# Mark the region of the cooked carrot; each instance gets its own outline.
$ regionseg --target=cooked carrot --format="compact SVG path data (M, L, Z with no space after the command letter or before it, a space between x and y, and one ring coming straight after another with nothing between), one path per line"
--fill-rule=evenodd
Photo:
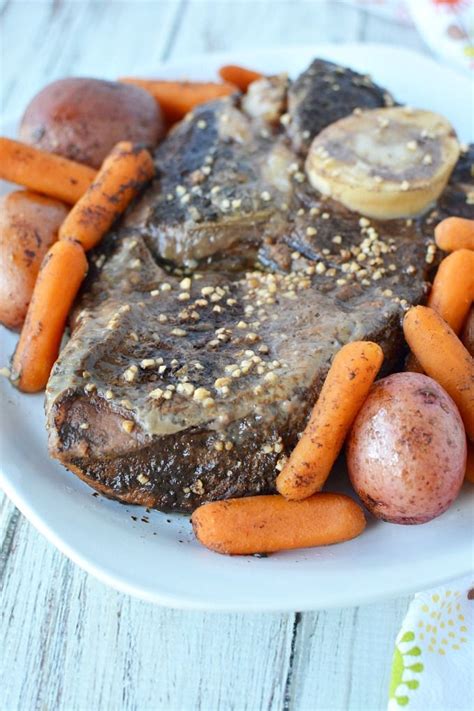
M467 446L467 455L466 468L465 479L470 482L474 484L474 444L468 441Z
M460 249L465 249L474 250L474 220L457 217L449 217L439 223L435 229L435 241L439 248L448 252Z
M432 308L445 320L455 333L459 334L467 317L474 297L474 252L467 249L461 249L455 251L445 258L440 264L434 280L428 301L428 306Z
M427 305L435 310L457 334L459 334L468 316L474 297L474 253L466 249L460 249L455 251L443 260L440 264L433 283ZM422 366L411 352L407 357L405 364L405 370L415 372L424 372Z
M307 425L299 441L277 479L277 490L287 499L298 500L307 498L322 488L343 445L344 440L353 422L368 394L370 388L383 362L383 351L376 343L356 341L342 347L335 356Z
M249 555L257 553L268 553L284 550L326 545L346 541L359 535L365 529L365 519L361 508L349 497L341 494L327 493L319 493L301 502L289 501L278 495L258 496L214 502L202 505L192 514L192 522L195 535L204 546L219 553L233 555Z
M168 123L173 123L180 120L196 106L234 93L238 90L236 86L226 83L209 83L199 82L150 80L126 77L118 80L121 82L138 86L148 91L158 102Z
M95 246L137 193L154 175L154 166L152 158L146 149L134 146L131 142L119 142L105 160L95 179L86 192L72 209L59 229L59 238L79 241L86 251Z
M246 92L249 85L263 76L261 73L236 65L224 65L219 70L219 74L223 81L237 86L242 92Z
M53 154L45 152L23 143L8 138L0 137L0 178L26 187L32 190L63 201L72 205L82 196L94 179L96 171L86 166Z
M404 318L403 327L406 340L411 349L423 368L426 374L438 382L452 398L458 407L465 426L468 437L474 440L474 360L451 328L433 309L422 306L417 306L409 309Z
M69 311L87 271L88 264L83 248L78 242L64 241L54 243L46 254L39 272L26 318L12 362L12 380L20 390L31 393L39 391L45 387L52 367L58 355L62 336Z

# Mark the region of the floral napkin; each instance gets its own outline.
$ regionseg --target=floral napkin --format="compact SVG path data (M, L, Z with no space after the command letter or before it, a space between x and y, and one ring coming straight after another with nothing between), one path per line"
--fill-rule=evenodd
M411 603L396 641L392 664L388 711L472 711L474 705L474 575L429 591L417 593Z
M448 62L467 71L474 71L474 0L345 0L348 4L352 4L398 23L413 24L433 53Z

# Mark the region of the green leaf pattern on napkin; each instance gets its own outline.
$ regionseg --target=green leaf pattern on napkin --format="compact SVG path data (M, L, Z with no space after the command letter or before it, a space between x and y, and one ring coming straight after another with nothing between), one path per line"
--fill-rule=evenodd
M395 701L398 706L406 706L409 702L409 692L418 688L420 683L417 677L420 675L424 668L424 666L420 659L422 653L420 648L415 642L415 632L402 630L397 638L392 664L392 673L389 694L389 698Z

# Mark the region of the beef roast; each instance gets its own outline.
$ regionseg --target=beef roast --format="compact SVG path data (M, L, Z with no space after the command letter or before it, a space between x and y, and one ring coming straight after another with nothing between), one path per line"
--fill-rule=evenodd
M252 98L266 91L266 111L258 112L259 101L240 103L236 97L200 107L176 128L155 153L159 176L117 231L109 235L93 257L91 273L74 318L72 335L55 366L48 385L46 401L50 452L99 491L118 499L166 510L189 511L204 501L273 491L276 473L298 438L336 350L353 339L373 339L384 348L386 373L396 365L403 353L401 317L406 306L424 300L430 270L437 260L432 240L433 224L443 215L466 205L465 183L460 173L446 191L443 206L421 219L378 222L361 217L314 192L307 184L299 159L288 146L286 121L275 121L286 108L281 91L285 78L255 87Z
M156 151L157 178L126 220L126 224L141 233L154 257L191 268L214 256L234 261L234 268L241 269L253 264L263 230L275 231L275 222L281 219L280 212L275 210L275 204L287 201L291 192L290 164L296 159L284 142L282 135L275 135L258 120L253 119L238 108L238 98L232 97L200 106L176 127Z
M350 69L317 58L298 78L291 86L288 93L288 132L295 150L299 153L306 154L314 137L327 126L346 116L356 109L365 110L395 105L394 99L389 92L375 84L369 76L360 74Z

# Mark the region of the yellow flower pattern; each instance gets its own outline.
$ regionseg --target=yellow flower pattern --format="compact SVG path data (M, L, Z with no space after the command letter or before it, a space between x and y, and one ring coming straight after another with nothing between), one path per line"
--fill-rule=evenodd
M445 655L448 649L459 650L461 645L467 643L467 636L468 630L459 600L461 593L457 591L446 590L444 595L436 594L431 595L431 604L424 603L421 607L421 618L418 623L418 639L427 641L426 651Z
M416 595L410 606L406 619L397 638L393 657L388 706L389 711L398 711L412 702L417 709L424 708L422 698L424 694L429 694L433 675L444 674L447 667L438 667L445 664L443 658L449 658L448 662L459 668L465 663L466 655L463 651L472 639L472 615L470 607L474 595L449 588Z

